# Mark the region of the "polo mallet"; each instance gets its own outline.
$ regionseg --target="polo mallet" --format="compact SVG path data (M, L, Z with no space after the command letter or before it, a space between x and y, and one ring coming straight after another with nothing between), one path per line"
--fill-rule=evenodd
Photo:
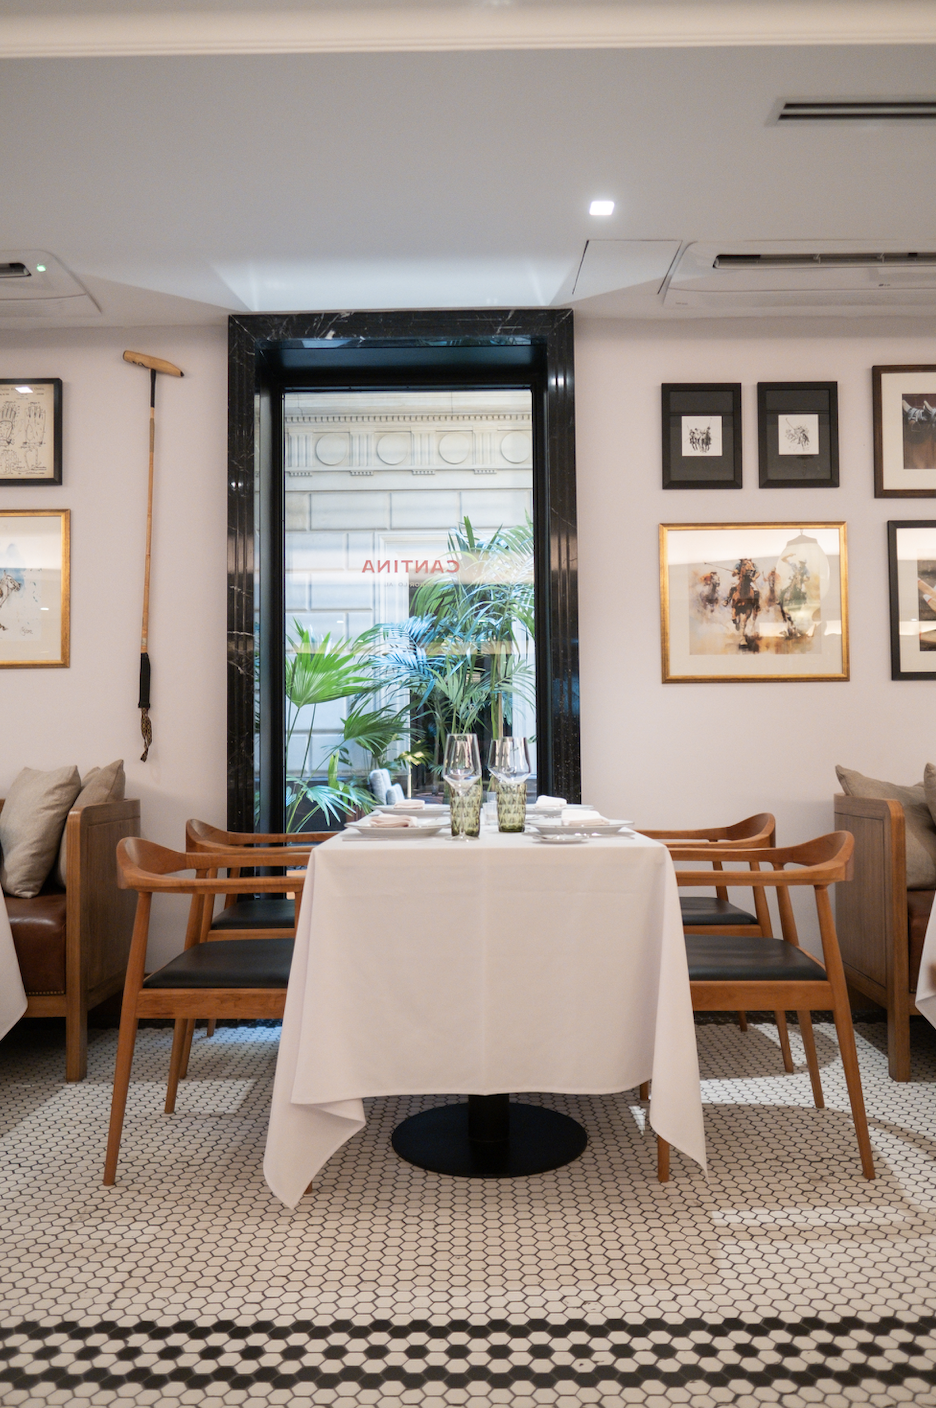
M145 746L140 761L146 761L152 740L152 725L149 717L151 672L148 651L148 631L152 530L154 475L155 419L155 398L157 372L182 378L184 372L166 360L127 350L123 355L125 361L150 370L149 457L143 603L141 640L139 706L142 712L140 727Z

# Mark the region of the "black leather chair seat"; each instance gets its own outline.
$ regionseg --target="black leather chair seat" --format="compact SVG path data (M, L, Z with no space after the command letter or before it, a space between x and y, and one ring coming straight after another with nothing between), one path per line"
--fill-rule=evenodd
M143 986L148 989L187 988L286 988L288 981L294 945L293 938L270 939L209 941L195 946L178 955L162 968L145 979Z
M277 897L270 899L240 899L229 907L221 910L212 921L211 931L221 931L235 929L293 929L295 925L295 902L287 897Z
M756 916L717 897L680 896L683 925L713 925L724 924L737 925L758 923Z
M825 970L804 951L782 940L756 937L690 934L685 936L690 981L826 981Z

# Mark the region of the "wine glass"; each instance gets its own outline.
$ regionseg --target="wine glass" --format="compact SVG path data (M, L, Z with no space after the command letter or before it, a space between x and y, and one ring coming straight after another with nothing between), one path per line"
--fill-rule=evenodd
M451 815L453 836L460 839L468 839L469 832L477 836L477 823L470 825L473 818L469 817L472 789L480 782L482 774L478 742L476 734L449 734L446 741L443 768L443 777L451 789Z
M497 794L498 827L501 832L522 832L525 824L526 802L526 781L531 772L526 737L506 737L493 740L490 745L488 762L490 771L499 784Z

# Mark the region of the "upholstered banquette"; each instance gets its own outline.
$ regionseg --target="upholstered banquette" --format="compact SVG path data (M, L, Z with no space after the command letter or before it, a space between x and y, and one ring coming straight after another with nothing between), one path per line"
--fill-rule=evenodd
M133 925L135 896L117 888L116 849L119 839L140 834L140 804L138 800L82 801L82 797L102 794L87 783L73 799L53 843L53 863L45 880L40 878L45 860L26 882L14 856L5 853L2 870L4 898L27 998L26 1017L64 1017L66 1030L66 1079L72 1081L83 1079L87 1069L87 1011L122 988ZM12 890L38 889L38 893L8 893ZM2 830L4 800L0 800L0 834ZM5 834L9 853L9 828Z
M907 1081L911 1075L909 1017L919 1014L914 1000L925 936L936 892L936 768L929 764L921 784L906 786L881 782L843 768L835 769L846 793L834 796L835 829L851 831L855 838L854 877L849 884L836 887L836 924L847 979L852 988L887 1009L889 1071L894 1080Z

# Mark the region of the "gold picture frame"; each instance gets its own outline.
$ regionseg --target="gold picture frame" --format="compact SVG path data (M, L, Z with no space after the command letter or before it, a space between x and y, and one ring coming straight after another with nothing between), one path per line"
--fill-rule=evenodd
M70 510L0 510L0 668L68 667L70 660Z
M773 523L665 524L660 526L662 682L770 682L846 681L849 677L846 526L843 522L785 522Z

